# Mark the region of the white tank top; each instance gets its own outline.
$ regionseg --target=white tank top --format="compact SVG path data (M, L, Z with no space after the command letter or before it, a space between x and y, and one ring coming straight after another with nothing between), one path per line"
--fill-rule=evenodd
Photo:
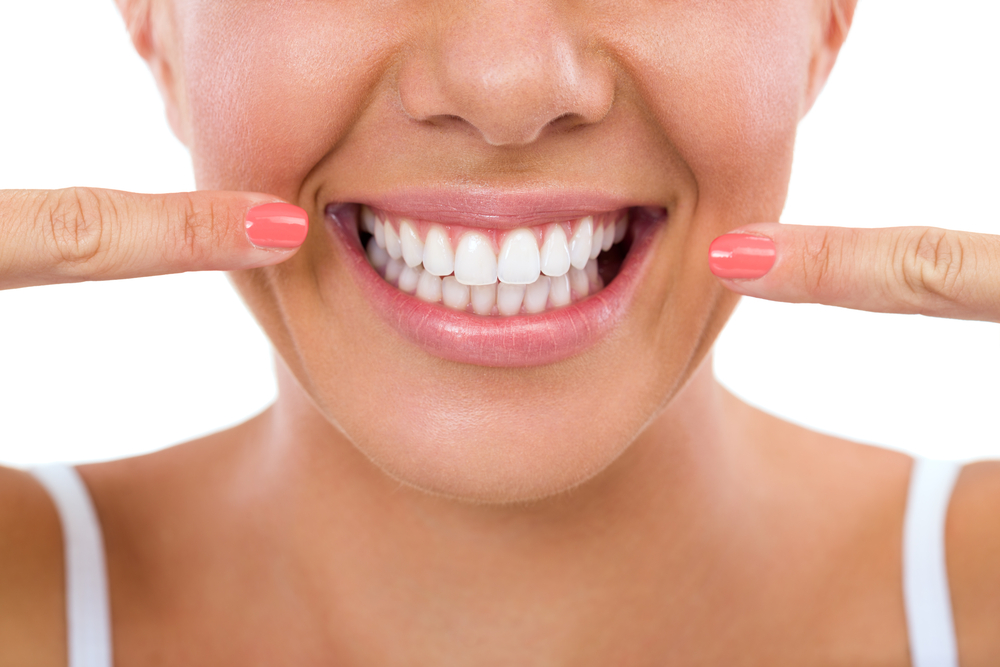
M904 597L912 667L959 667L945 560L944 525L951 493L961 467L960 463L916 459L911 473L902 546ZM61 519L65 552L68 640L68 667L112 667L111 621L103 543L100 525L86 487L75 468L58 465L35 469L31 472L51 494Z
M35 469L31 471L52 497L60 517L63 533L68 641L68 667L112 667L112 654L110 615L104 546L100 524L84 482L72 466L54 465Z

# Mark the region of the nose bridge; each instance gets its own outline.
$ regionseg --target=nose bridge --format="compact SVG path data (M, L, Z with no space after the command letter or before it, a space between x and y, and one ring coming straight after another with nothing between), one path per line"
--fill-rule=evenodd
M458 118L474 127L490 145L517 145L533 142L553 121L560 120L568 126L599 122L608 112L614 98L614 82L608 67L585 49L585 36L577 33L558 11L558 5L548 0L468 0L461 2L458 16L440 26L421 48L411 53L412 60L401 69L400 96L407 113L415 119L432 122Z

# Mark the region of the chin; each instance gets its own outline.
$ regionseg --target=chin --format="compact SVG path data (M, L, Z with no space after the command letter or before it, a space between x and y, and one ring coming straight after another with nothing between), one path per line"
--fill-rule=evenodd
M409 486L431 494L474 503L502 504L530 502L565 492L600 474L612 464L634 439L644 422L638 410L629 410L601 392L569 390L556 386L542 392L516 391L517 382L506 382L487 370L483 378L493 377L502 388L495 400L475 405L475 398L461 405L434 391L393 402L391 413L377 423L339 423L350 436L355 447L387 475Z

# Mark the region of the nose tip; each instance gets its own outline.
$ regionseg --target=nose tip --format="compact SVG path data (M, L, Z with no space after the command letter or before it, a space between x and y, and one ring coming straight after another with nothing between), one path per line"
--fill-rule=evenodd
M403 108L411 118L444 127L458 125L474 128L486 143L493 146L518 146L536 141L543 134L600 122L610 110L614 97L614 78L609 68L594 54L587 53L582 40L570 30L560 27L557 18L540 11L529 2L513 1L491 11L479 8L439 33L436 39L402 63L398 88Z

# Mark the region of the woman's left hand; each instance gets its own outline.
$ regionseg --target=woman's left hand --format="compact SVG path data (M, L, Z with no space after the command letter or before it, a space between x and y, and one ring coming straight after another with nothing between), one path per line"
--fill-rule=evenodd
M773 223L750 224L715 239L710 247L710 269L731 290L746 295L777 301L824 304L877 312L918 314L950 318L1000 322L1000 236L922 227L903 227L872 229L802 226Z

